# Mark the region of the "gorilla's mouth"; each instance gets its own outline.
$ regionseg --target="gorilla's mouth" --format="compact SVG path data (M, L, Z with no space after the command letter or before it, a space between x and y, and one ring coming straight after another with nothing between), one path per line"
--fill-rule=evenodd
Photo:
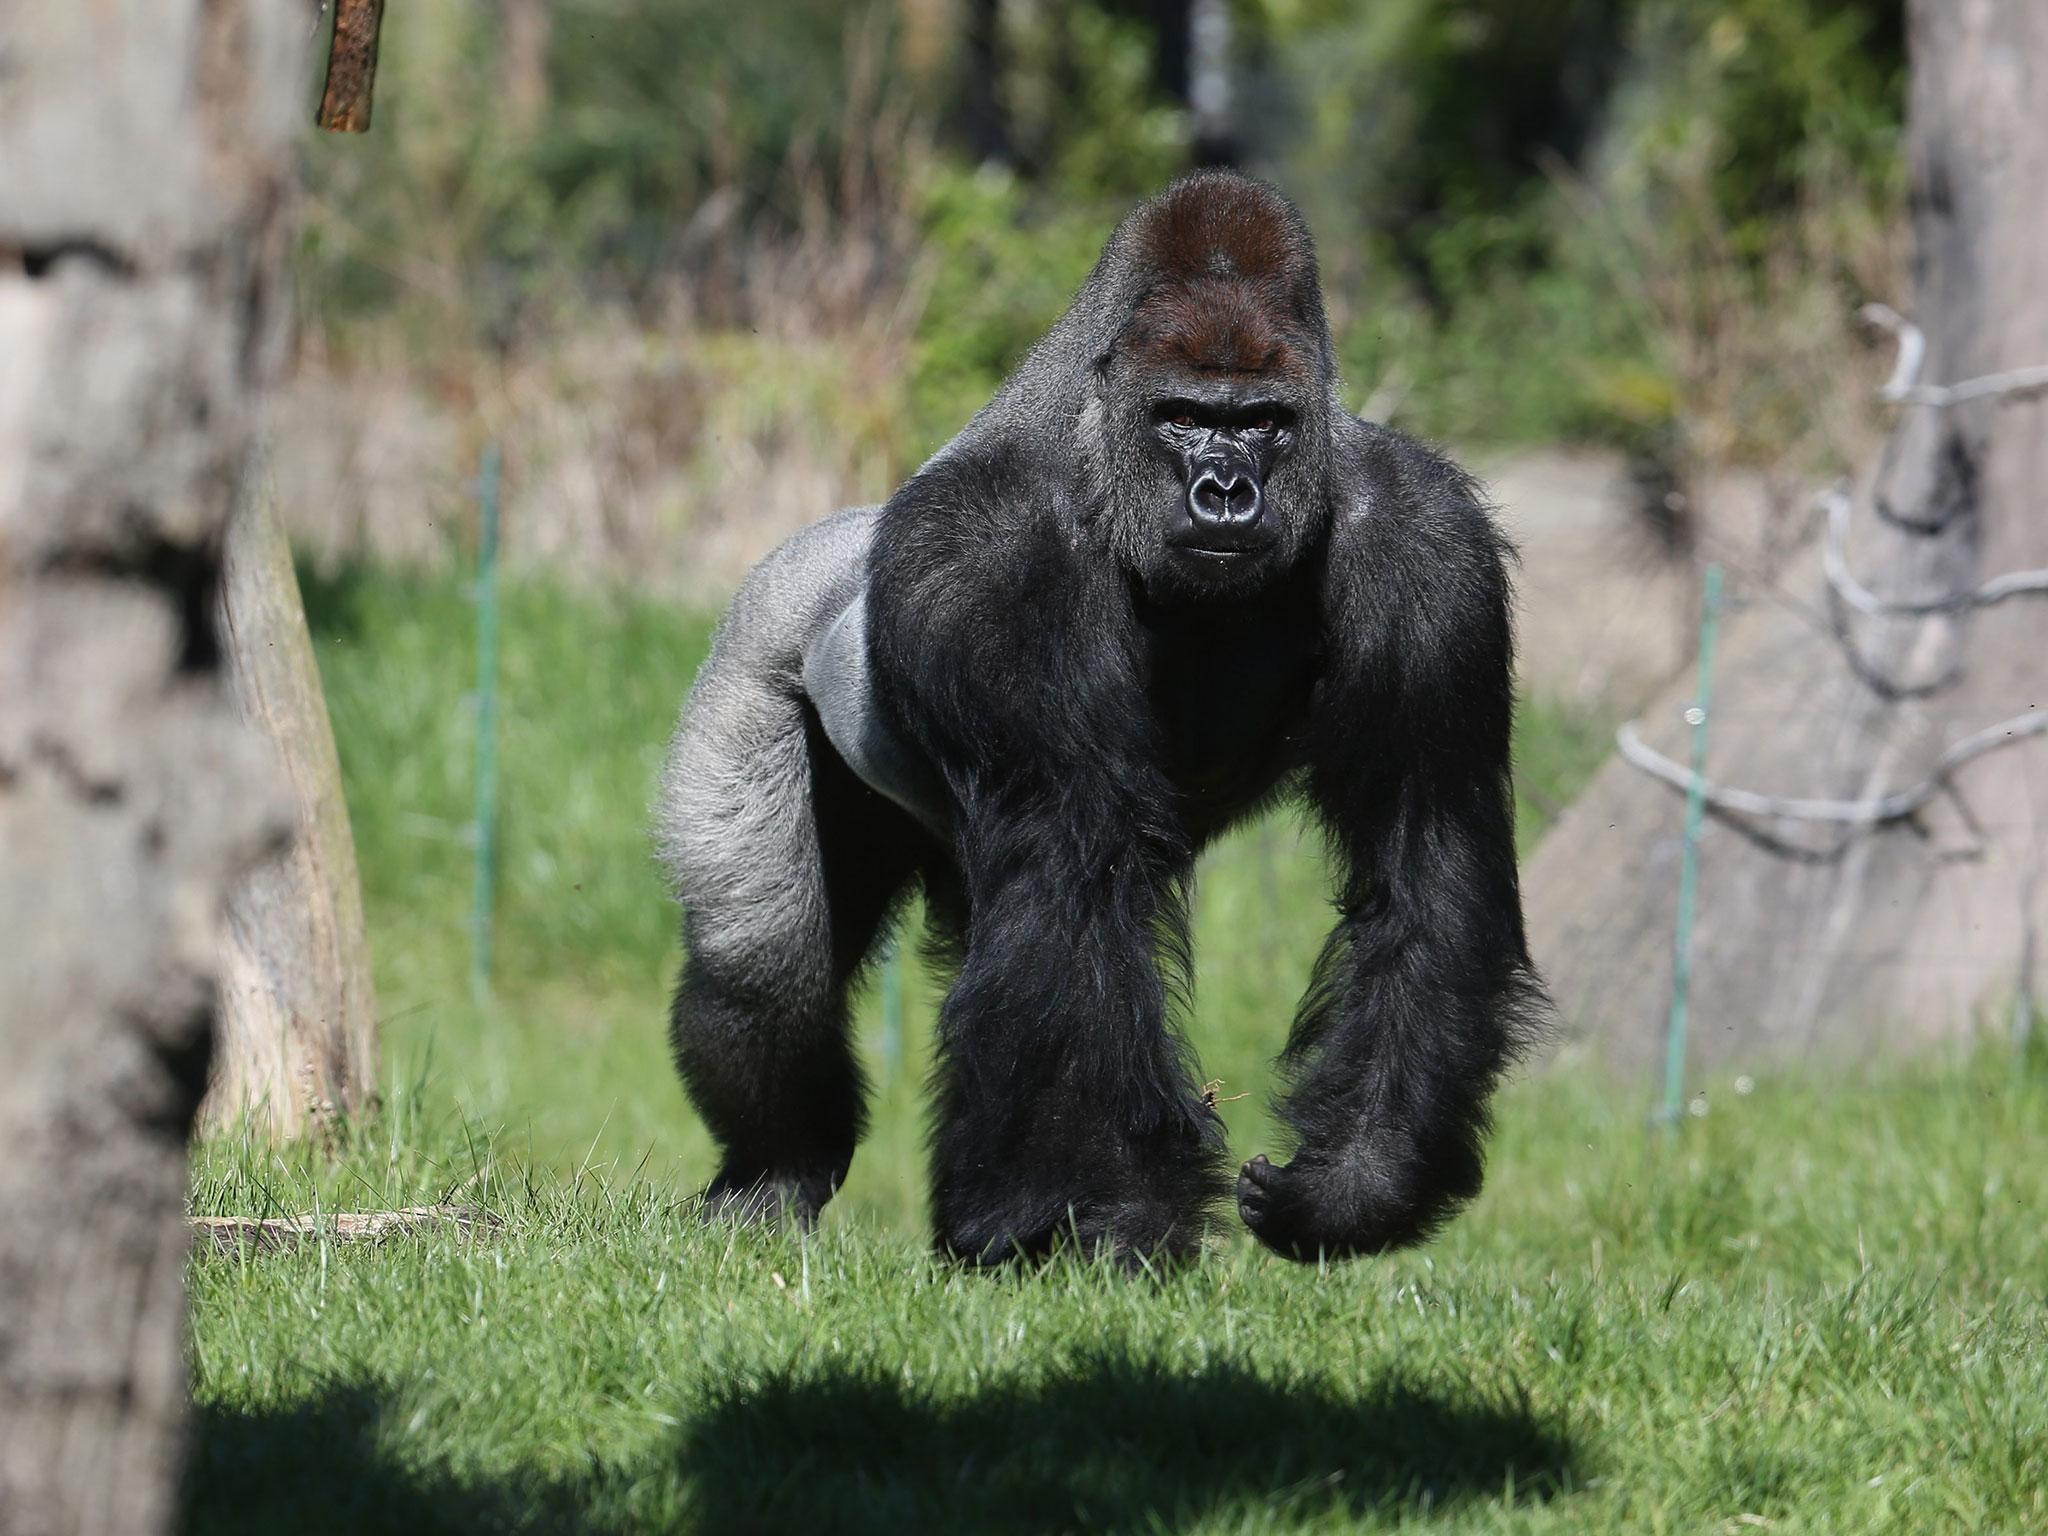
M1198 560L1225 563L1247 559L1264 553L1271 541L1265 537L1219 537L1212 535L1205 538L1176 538L1167 540L1171 552Z

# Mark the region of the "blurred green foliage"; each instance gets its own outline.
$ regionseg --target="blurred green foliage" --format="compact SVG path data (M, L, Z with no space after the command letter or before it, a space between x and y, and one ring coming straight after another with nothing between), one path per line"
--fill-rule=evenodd
M911 403L924 447L935 448L980 406L1028 348L1059 318L1091 267L1107 230L1100 218L1043 204L1009 171L993 167L980 171L951 170L932 179L923 229L931 251L929 296L924 308L911 373Z
M1189 116L1159 82L1157 31L1173 6L1089 1L1005 8L996 65L977 65L960 39L972 0L787 0L741 8L699 0L565 0L553 6L543 88L528 113L515 112L501 5L469 0L390 12L376 134L312 146L305 286L315 315L341 348L386 320L424 354L509 346L601 303L721 328L777 328L814 293L838 296L809 328L858 325L912 297L901 402L920 451L954 431L1064 305L1118 214L1190 162ZM1750 380L1819 314L1836 314L1812 348L1840 350L1855 303L1897 280L1904 52L1901 0L1236 0L1233 76L1243 159L1300 200L1320 235L1347 377L1423 432L1468 440L1604 439L1659 453L1676 434L1738 458L1798 450L1812 414L1805 375L1762 402ZM962 95L978 88L1001 107L1013 154L976 166L957 125ZM755 280L772 253L798 247L811 263L792 285ZM857 283L817 275L829 251L860 251Z
M1394 377L1411 390L1411 417L1427 431L1464 438L1600 438L1651 451L1691 413L1735 411L1736 381L1702 375L1770 365L1777 319L1798 288L1823 288L1840 336L1856 303L1889 277L1887 236L1902 206L1901 139L1904 63L1899 0L1393 0L1366 8L1336 0L1257 0L1253 35L1286 114L1274 160L1322 233L1330 282L1343 302L1340 351L1358 386ZM1798 447L1796 421L1749 445L1736 430L1717 434L1760 456ZM1714 333L1732 333L1744 344L1711 346Z
M852 138L887 130L902 86L890 9L805 0L734 6L711 0L545 0L548 45L531 120L517 112L501 4L452 0L439 5L392 7L385 17L376 131L364 139L319 137L309 146L308 178L315 193L305 265L320 318L338 325L405 305L409 289L449 289L480 339L500 342L547 297L642 301L660 278L686 272L733 225L790 228L813 178L825 187L828 204L861 190L844 171L876 147Z
M1886 175L1896 151L1903 55L1900 0L1378 0L1247 0L1248 29L1270 83L1266 94L1286 110L1285 157L1300 196L1356 233L1387 238L1444 293L1464 287L1473 262L1537 262L1549 247L1540 225L1520 217L1561 169L1640 183L1655 177L1662 159L1690 140L1712 142L1711 190L1718 214L1730 223L1764 225L1800 195L1809 174L1846 156L1860 174ZM1480 233L1441 238L1475 220Z

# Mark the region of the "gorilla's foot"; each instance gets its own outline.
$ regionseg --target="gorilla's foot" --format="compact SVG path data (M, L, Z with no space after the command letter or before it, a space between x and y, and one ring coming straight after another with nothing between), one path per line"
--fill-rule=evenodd
M1133 1158L1124 1148L1078 1170L1067 1160L999 1170L976 1166L978 1178L940 1179L934 1200L939 1247L951 1256L979 1266L1040 1259L1062 1250L1113 1259L1131 1269L1194 1258L1213 1223L1213 1209L1223 1191L1222 1170L1215 1166L1214 1148L1205 1138L1175 1149L1173 1157Z
M1429 1236L1441 1222L1451 1204L1415 1190L1399 1190L1367 1169L1341 1164L1311 1164L1301 1159L1287 1165L1276 1165L1260 1154L1243 1165L1237 1184L1238 1209L1244 1221L1263 1244L1286 1257L1306 1262L1374 1254L1415 1243Z
M814 1229L821 1210L836 1191L840 1176L734 1170L728 1165L704 1192L701 1215L706 1222L727 1222L744 1225L792 1222L805 1232Z
M952 1257L978 1267L1042 1260L1064 1250L1113 1260L1128 1270L1189 1259L1199 1251L1208 1224L1205 1211L1172 1208L1148 1201L1084 1202L1021 1199L1002 1208L953 1213L941 1219L937 1242Z

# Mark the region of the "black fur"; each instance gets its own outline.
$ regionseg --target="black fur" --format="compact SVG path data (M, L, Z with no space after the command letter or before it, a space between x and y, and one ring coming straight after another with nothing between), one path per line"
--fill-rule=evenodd
M1339 914L1287 1049L1283 1115L1299 1139L1290 1163L1254 1158L1236 1181L1239 1213L1265 1244L1299 1259L1377 1251L1424 1238L1480 1187L1489 1095L1540 1000L1523 942L1508 773L1512 682L1506 549L1468 477L1425 448L1342 410L1311 245L1294 209L1261 184L1213 172L1182 181L1124 221L1072 309L990 405L879 513L864 575L875 709L943 783L951 846L943 851L823 753L813 800L828 869L834 950L829 987L735 986L694 963L676 1003L677 1060L728 1158L713 1196L789 1202L811 1216L842 1179L861 1125L860 1084L845 1042L844 987L915 865L959 949L958 975L941 1014L932 1159L934 1220L943 1247L976 1262L1040 1253L1067 1237L1131 1256L1193 1251L1227 1188L1221 1131L1170 1018L1186 965L1185 887L1200 846L1281 791L1298 788L1325 826L1340 864ZM1172 445L1256 433L1264 500L1255 547L1186 548L1193 466Z

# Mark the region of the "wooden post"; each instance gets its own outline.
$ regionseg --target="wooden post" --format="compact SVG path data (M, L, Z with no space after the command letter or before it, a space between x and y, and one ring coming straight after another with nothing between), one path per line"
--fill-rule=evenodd
M292 804L295 836L287 854L252 871L232 892L223 934L220 1015L213 1078L203 1117L210 1128L247 1120L275 1139L304 1134L336 1114L365 1110L376 1098L377 1016L354 847L334 740L288 543L270 502L255 494L236 512L227 539L220 619L233 695L240 712L273 745Z
M352 835L342 794L339 765L290 552L273 507L252 495L233 516L227 536L219 618L234 696L243 715L265 735L277 755L293 804L294 842L288 855L249 874L231 896L222 941L221 1007L212 1083L202 1115L210 1129L247 1121L278 1140L305 1133L327 1116L361 1110L374 1101L377 1065L377 1018ZM382 0L337 0L320 125L337 131L362 132L369 126Z
M335 18L324 91L317 119L319 126L330 131L363 133L371 127L373 87L376 69L383 0L335 0Z

